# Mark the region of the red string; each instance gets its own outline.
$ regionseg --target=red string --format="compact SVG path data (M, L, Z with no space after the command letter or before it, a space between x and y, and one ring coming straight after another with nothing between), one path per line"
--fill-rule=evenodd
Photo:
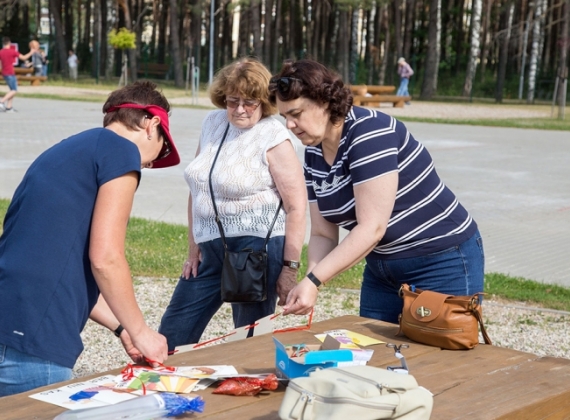
M148 369L149 366L135 365L128 363L126 367L121 370L122 377L123 381L127 381L133 379L139 380L141 384L141 388L144 395L146 395L146 388L144 382L138 376L134 374L136 368ZM177 369L171 366L167 366L159 362L149 359L145 357L145 360L152 368L153 364L157 365L161 370L174 371Z
M312 309L309 315L308 324L304 326L292 327L276 330L273 331L274 334L277 333L296 331L307 330L311 328L312 321L314 312L314 309ZM219 341L237 333L233 331L225 335L214 338L194 345L192 349L197 349L213 342ZM251 329L260 324L256 322L243 328L247 330ZM270 320L272 320L281 315L282 315L282 311L270 317Z
M144 383L138 376L134 375L134 368L138 366L137 365L133 365L129 363L128 363L126 367L121 371L123 381L127 381L134 378L134 379L139 380L143 394L144 395L146 395L146 388Z
M273 334L279 333L296 331L307 330L311 328L312 321L314 312L314 309L312 309L309 315L309 317L307 325L303 326L292 327L276 330L273 331Z

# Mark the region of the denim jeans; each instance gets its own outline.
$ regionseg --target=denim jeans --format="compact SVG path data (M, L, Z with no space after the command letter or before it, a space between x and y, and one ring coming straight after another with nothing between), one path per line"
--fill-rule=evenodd
M54 363L37 357L26 354L7 346L0 344L0 397L11 395L28 391L40 387L68 380L72 378L72 369Z
M221 272L224 255L224 249L220 238L199 244L202 255L202 261L199 265L197 276L186 279L181 276L162 319L159 332L167 338L169 351L173 350L177 346L199 342L203 332L211 319L222 305L221 294ZM270 239L267 246L268 258L268 286L267 298L264 302L250 303L231 303L234 323L236 328L252 324L259 319L274 313L277 301L276 288L276 283L283 266L283 260L284 236L279 236ZM265 238L246 236L226 238L229 250L236 251L246 248L261 250Z
M442 293L456 295L471 295L478 292L483 292L484 276L484 255L482 239L478 230L471 238L459 245L451 248L420 257L390 260L382 260L367 258L367 264L364 271L361 293L360 316L367 317L393 323L398 323L398 317L403 308L403 300L399 297L398 292L403 282L421 289L436 291Z
M396 94L398 96L409 96L408 88L409 80L408 78L401 78L400 83L400 85Z

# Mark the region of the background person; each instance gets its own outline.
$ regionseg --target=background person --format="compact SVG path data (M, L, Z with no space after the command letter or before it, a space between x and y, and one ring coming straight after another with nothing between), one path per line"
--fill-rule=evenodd
M275 312L277 297L280 305L284 304L289 291L296 285L296 278L305 233L306 193L302 171L288 132L281 123L271 117L276 111L268 99L269 71L258 61L246 57L233 63L218 71L210 89L210 99L220 110L210 112L204 122L196 157L186 168L185 177L190 189L188 205L189 236L189 253L180 279L162 319L159 331L168 338L169 351L180 345L197 343L210 320L223 303L221 299L221 273L224 251L212 204L208 182L212 162L228 127L227 137L223 144L212 175L213 191L228 245L228 250L237 251L246 248L261 249L281 199L283 207L273 229L267 246L268 258L268 296L265 301L256 303L232 303L232 309L235 328L245 326Z
M0 101L0 111L11 112L15 112L12 106L14 97L17 93L17 80L14 69L14 62L16 58L18 58L23 61L28 60L30 56L36 52L36 50L32 49L26 54L21 54L16 50L11 48L11 41L9 37L3 37L2 41L3 47L0 51L0 60L2 75L7 85L9 90Z
M68 59L69 75L72 80L77 80L78 72L78 63L79 61L76 55L73 50L69 50L68 55Z
M409 81L410 77L414 74L414 72L410 65L406 62L405 58L401 57L398 60L398 73L400 77L400 85L397 91L396 96L410 96L408 89Z
M438 176L431 157L425 147L415 139L402 123L387 115L374 110L352 106L352 95L339 76L311 59L285 63L270 85L271 101L276 102L279 112L286 120L286 125L305 146L305 176L308 192L311 222L307 275L289 294L284 314L307 314L316 302L319 286L362 260L366 260L361 292L360 315L397 324L404 303L397 293L404 282L420 288L455 295L469 295L483 291L484 261L482 242L476 223ZM339 243L339 225L349 230L349 234Z
M33 50L34 52L31 57L31 64L34 70L34 76L41 76L42 72L43 64L44 60L41 53L39 41L34 40L29 42L29 46L31 51Z
M126 230L135 192L138 186L142 167L165 167L178 164L180 159L169 133L168 113L170 104L151 82L140 82L112 92L103 107L105 115L102 128L91 129L70 137L46 150L32 164L15 192L5 217L3 234L0 238L0 383L0 397L71 379L73 366L83 349L81 334L88 317L115 332L119 336L126 351L135 362L143 362L143 357L162 364L167 358L166 339L147 326L135 298L131 276L124 249Z

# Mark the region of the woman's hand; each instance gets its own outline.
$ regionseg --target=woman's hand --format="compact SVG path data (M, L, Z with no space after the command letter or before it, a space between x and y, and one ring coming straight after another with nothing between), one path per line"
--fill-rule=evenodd
M168 359L168 349L166 337L146 326L145 328L135 336L130 337L133 347L139 351L142 354L146 361L154 367L157 367ZM131 351L136 354L133 348ZM120 335L123 336L124 332ZM128 355L132 357L130 353Z
M131 340L130 336L126 330L123 330L120 335L121 342L126 352L133 361L138 364L144 363L144 357L142 353L135 347Z
M291 314L298 315L306 315L310 313L316 303L318 293L318 289L306 276L296 287L292 289L287 298L286 304L283 308L284 310L283 315L287 315Z
M197 246L192 247L187 260L184 262L183 267L182 274L185 279L189 279L191 276L196 278L198 271L198 267L202 259L200 248L196 245Z
M278 278L276 286L276 290L278 297L278 305L281 306L285 305L289 294L297 285L297 270L284 266Z

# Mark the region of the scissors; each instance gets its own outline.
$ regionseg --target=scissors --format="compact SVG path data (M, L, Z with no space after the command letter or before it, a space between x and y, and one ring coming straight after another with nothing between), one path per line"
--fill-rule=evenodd
M385 347L394 348L395 352L396 353L400 353L401 355L401 349L409 348L409 345L404 343L399 345L398 345L391 343L387 343Z
M401 349L409 348L409 345L404 343L399 345L391 343L387 343L385 347L394 348L396 358L400 359L401 366L388 366L387 369L395 372L404 374L408 374L409 369L404 356L401 352Z

